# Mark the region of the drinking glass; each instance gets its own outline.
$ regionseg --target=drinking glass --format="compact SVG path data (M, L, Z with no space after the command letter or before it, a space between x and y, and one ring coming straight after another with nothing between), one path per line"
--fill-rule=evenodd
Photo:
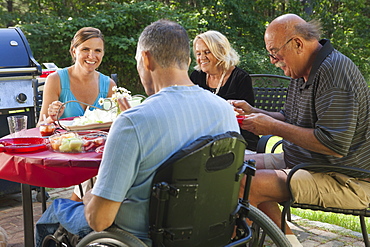
M10 135L13 137L18 137L22 136L23 132L27 129L27 116L25 115L15 115L11 116L8 116L7 118L9 129Z

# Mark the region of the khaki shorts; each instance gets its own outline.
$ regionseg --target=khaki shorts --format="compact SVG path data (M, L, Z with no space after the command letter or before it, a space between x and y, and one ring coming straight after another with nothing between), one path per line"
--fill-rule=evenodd
M307 171L301 169L294 174L291 181L291 187L292 193L296 202L300 203L318 205L324 207L337 207L345 209L361 209L368 208L370 203L370 182L360 180L342 174L333 172L325 173L316 173ZM285 171L289 173L289 170Z
M276 170L281 169L285 169L286 167L286 165L284 161L284 154L282 153L267 153L263 155L265 169L272 169Z
M290 183L292 192L295 202L306 204L318 205L324 207L336 207L346 209L361 209L368 208L370 203L370 182L364 181L341 174L333 172L325 173L319 173L311 172L301 169L296 172L293 176ZM283 170L287 175L290 171L290 169L286 169L283 153L279 154L264 154L265 169L270 169Z

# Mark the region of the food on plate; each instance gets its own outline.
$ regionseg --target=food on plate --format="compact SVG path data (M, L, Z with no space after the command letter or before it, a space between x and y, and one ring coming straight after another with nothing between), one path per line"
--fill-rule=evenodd
M95 149L96 154L97 153L102 154L104 150L104 146L101 146Z
M50 137L49 138L51 148L55 151L64 152L85 152L94 151L98 147L104 145L106 140L107 132L99 131L84 131L86 132L80 131L82 132L72 132L62 133L56 134Z
M73 119L73 123L72 124L73 126L80 125L85 125L89 124L102 123L111 122L116 118L117 114L115 111L107 111L99 109L90 110L88 106L83 116L77 117Z
M82 150L83 141L80 139L76 137L72 137L74 138L64 138L61 140L61 144L59 147L59 151L64 152L71 152L75 151L77 152L81 152Z

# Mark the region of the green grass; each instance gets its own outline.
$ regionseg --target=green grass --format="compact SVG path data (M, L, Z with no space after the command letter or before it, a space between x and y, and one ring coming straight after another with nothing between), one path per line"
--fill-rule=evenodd
M348 215L332 213L329 212L315 211L304 209L306 210L295 208L291 208L291 213L305 219L327 223L343 227L347 229L361 233L361 229L359 217L357 216ZM367 226L367 231L370 232L370 219L365 217L365 221Z
M327 223L343 227L361 233L361 227L359 217L350 215L339 214L327 212L307 210L308 209L291 208L291 213L305 219ZM274 136L269 141L267 144L266 152L271 152L271 148L277 141L282 138ZM365 221L367 226L367 231L370 232L370 219L365 217ZM281 145L274 151L277 153L282 151Z

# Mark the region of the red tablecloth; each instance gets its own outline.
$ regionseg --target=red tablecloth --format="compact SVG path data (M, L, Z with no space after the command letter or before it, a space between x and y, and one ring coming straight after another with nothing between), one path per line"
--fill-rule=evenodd
M93 152L81 153L60 153L47 150L38 152L22 153L0 153L0 178L3 179L26 184L37 186L55 188L72 186L80 183L96 175L97 174L101 159L101 154ZM37 127L26 131L25 136L41 136Z

